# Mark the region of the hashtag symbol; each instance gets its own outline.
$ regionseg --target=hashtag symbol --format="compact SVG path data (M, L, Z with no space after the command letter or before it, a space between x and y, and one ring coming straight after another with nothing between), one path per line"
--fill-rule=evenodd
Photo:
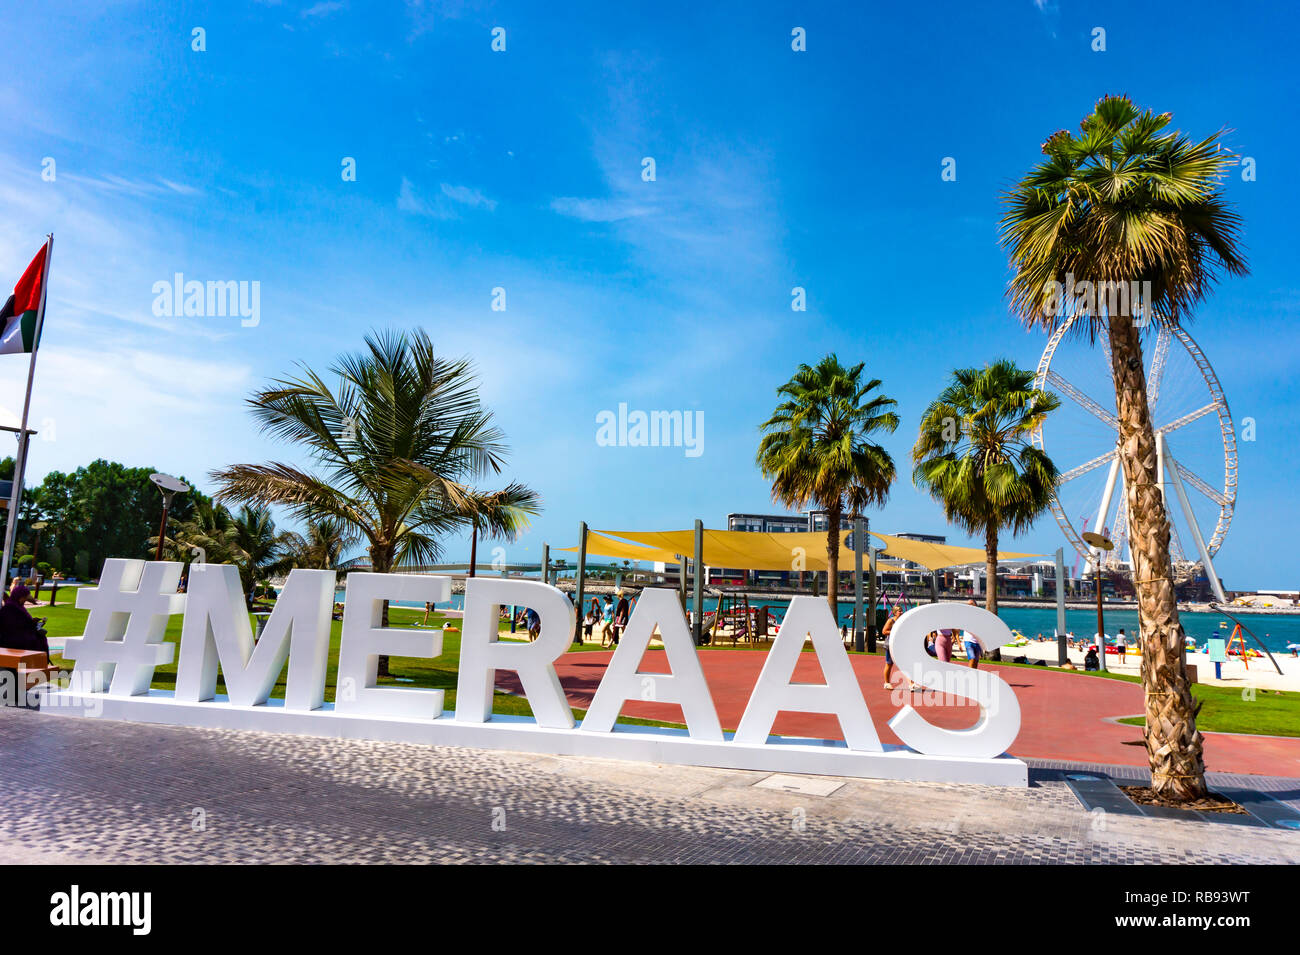
M176 645L163 642L169 616L184 612L186 597L176 592L182 568L178 562L148 562L131 559L112 558L105 561L98 588L80 588L76 595L76 607L89 610L83 636L67 639L63 657L76 661L74 671L95 686L109 685L109 695L130 697L148 692L156 666L172 662Z

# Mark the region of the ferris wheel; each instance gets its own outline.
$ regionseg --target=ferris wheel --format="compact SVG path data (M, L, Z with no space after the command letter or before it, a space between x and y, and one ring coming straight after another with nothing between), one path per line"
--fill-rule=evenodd
M1170 549L1176 577L1190 575L1200 565L1219 601L1227 601L1211 561L1222 545L1233 518L1237 486L1237 453L1235 432L1225 395L1208 360L1184 328L1162 328L1147 333L1144 350L1150 359L1145 381L1157 439L1157 476L1170 524ZM1118 430L1108 336L1103 329L1094 346L1081 335L1067 335L1074 318L1056 328L1040 360L1034 385L1059 395L1062 405L1033 436L1034 443L1049 454L1061 474L1050 508L1070 544L1089 567L1132 568L1132 561L1123 473L1118 457ZM1082 540L1088 529L1110 537L1116 546L1106 555Z

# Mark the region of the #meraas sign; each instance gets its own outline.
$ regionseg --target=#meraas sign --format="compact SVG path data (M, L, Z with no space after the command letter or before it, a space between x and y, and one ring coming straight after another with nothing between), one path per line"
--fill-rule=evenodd
M570 647L577 615L567 594L540 582L502 578L467 579L455 710L446 712L443 691L377 685L378 656L437 658L443 651L441 630L381 627L383 603L447 603L452 595L450 578L425 575L353 573L348 576L334 703L324 701L336 576L333 571L293 570L258 639L253 636L237 571L233 565L192 565L185 595L176 593L182 569L179 563L110 559L97 588L78 591L77 607L90 611L83 636L69 639L63 654L99 693L62 690L46 694L56 715L84 715L75 704L94 702L111 719L634 759L668 763L839 775L1028 785L1025 763L1004 755L1019 731L1020 710L1014 693L996 674L934 659L924 652L925 634L942 627L970 630L992 646L1010 641L1010 631L993 613L960 603L917 607L898 619L889 638L894 660L912 680L942 695L978 704L981 716L971 728L955 730L935 725L908 704L888 724L906 747L882 745L830 609L822 598L794 597L734 734L724 732L677 596L671 589L644 589L582 722L577 724L553 664ZM779 712L824 713L837 717L845 741L809 740L771 736ZM643 700L680 705L686 729L616 725L625 703ZM535 718L494 715L492 705L497 670L515 671ZM502 642L498 634L499 609L510 605L531 607L542 620L535 642ZM793 672L809 639L826 682L796 683ZM643 672L641 662L657 629L670 673ZM174 693L150 689L154 668L174 660L178 666ZM168 619L183 613L180 646L163 641ZM287 683L283 701L269 698L282 673ZM225 680L227 697L216 695L219 672Z

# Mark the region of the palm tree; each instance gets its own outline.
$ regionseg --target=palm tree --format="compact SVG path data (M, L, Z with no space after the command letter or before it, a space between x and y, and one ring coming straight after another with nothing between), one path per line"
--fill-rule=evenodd
M1082 121L1079 134L1057 131L1042 146L1046 158L1006 195L1001 240L1010 253L1013 275L1008 292L1014 310L1027 325L1052 330L1070 317L1088 335L1108 340L1119 428L1118 456L1123 475L1142 643L1142 673L1146 696L1146 740L1154 791L1169 800L1192 800L1205 794L1203 742L1194 722L1198 707L1188 684L1168 546L1170 530L1161 490L1156 481L1156 442L1147 396L1139 328L1147 323L1173 327L1189 316L1223 272L1240 276L1248 271L1240 246L1240 220L1218 188L1234 157L1224 150L1217 134L1196 142L1168 128L1172 116L1139 110L1126 96L1108 96ZM1114 290L1118 283L1150 283L1148 300L1135 315L1115 302L1061 301L1060 288L1085 281Z
M367 335L362 353L341 356L331 370L339 382L334 389L314 371L304 368L302 377L276 380L248 400L253 414L267 434L302 446L320 470L313 472L289 463L239 464L214 472L218 500L285 505L302 520L337 518L358 531L366 541L373 571L387 574L401 562L433 563L442 555L441 538L469 526L473 492L467 481L500 471L506 455L502 432L492 424L492 413L481 406L470 361L440 357L423 329L408 333L378 332ZM380 674L387 674L387 657L380 657Z
M361 541L360 535L347 523L334 515L307 520L305 534L292 533L288 540L292 566L316 569L336 569L342 561L343 553Z
M838 620L838 564L842 515L857 516L871 504L884 504L895 476L894 462L884 448L867 440L876 432L894 432L899 424L895 401L882 395L872 395L881 384L878 379L863 380L864 362L845 369L835 355L827 355L815 368L802 363L793 377L776 391L784 399L760 429L766 432L760 442L756 460L764 476L772 481L772 498L792 509L805 509L811 502L827 513L827 599L833 615Z
M218 504L211 504L196 498L192 515L188 520L171 522L168 526L168 536L164 539L163 550L164 557L188 565L195 561L218 563L237 563L238 547L234 539L233 518L227 508ZM147 540L151 550L157 546L158 537L154 535Z
M1034 373L1018 368L1012 361L1000 360L982 369L954 369L951 382L924 413L912 455L914 464L913 481L942 504L947 519L971 534L984 534L987 590L986 609L997 613L997 560L999 532L1006 528L1017 534L1027 529L1049 507L1059 473L1046 454L1031 444L1030 435L1060 403L1055 396L1034 387Z
M196 560L211 563L228 563L236 565L246 598L252 602L256 585L270 577L285 571L293 565L291 556L298 535L288 532L279 532L269 509L263 506L243 506L234 514L221 504L208 504L196 499L193 518L173 524L163 547L164 555L188 564ZM149 539L150 546L156 547L157 535Z
M471 523L471 550L468 577L476 577L477 545L480 531L487 537L512 541L530 525L529 517L540 510L540 497L533 491L520 483L513 483L501 490L492 492L466 491L460 513Z
M256 586L266 579L289 569L292 540L292 534L278 531L269 508L262 505L243 505L230 518L230 540L234 547L233 562L238 566L242 583L251 603L254 597Z

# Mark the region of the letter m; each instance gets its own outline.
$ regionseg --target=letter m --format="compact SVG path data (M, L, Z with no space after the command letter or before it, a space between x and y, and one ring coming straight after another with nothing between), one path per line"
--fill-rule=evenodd
M655 410L650 413L651 425L651 445L662 447L677 447L683 444L683 426L682 413L678 411L665 411Z
M237 568L228 564L191 565L178 662L175 700L193 703L215 698L218 665L223 673L230 703L247 706L265 704L287 662L288 668L285 702L286 710L310 710L322 707L336 577L334 571L293 569L260 636L255 641Z
M1127 316L1131 315L1130 287L1128 282L1122 281L1103 281L1098 284L1099 298L1105 309L1105 313L1109 316Z
M208 281L206 290L207 294L207 317L217 317L233 316L239 313L239 283L232 280L227 281Z

